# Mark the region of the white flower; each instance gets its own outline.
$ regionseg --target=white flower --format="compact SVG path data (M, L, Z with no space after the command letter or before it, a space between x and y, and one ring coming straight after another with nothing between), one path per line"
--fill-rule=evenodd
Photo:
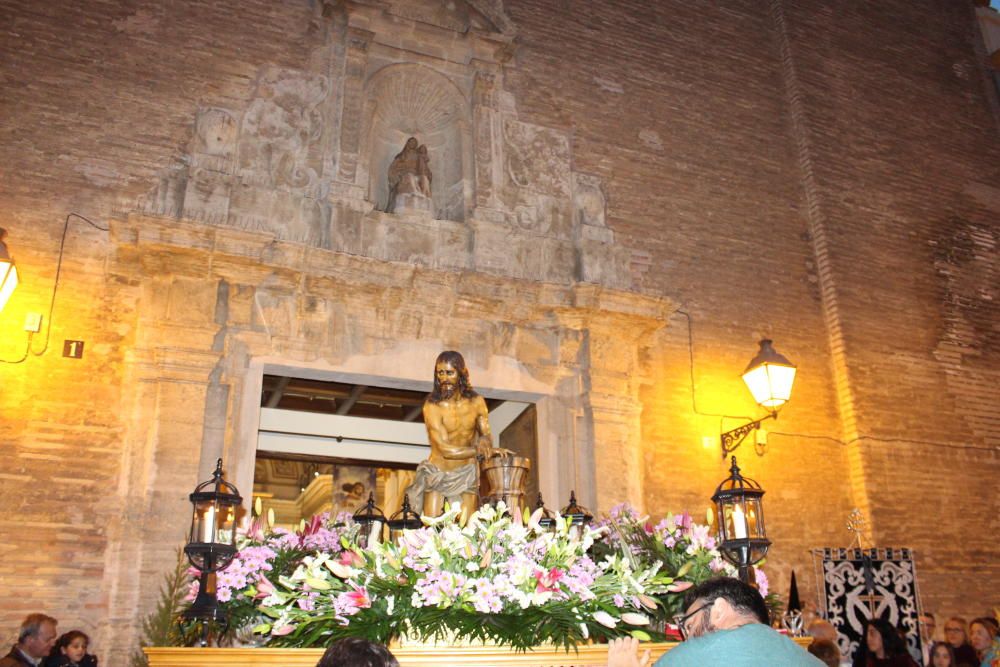
M642 614L630 612L621 614L621 620L630 625L649 625L649 618Z
M613 618L610 614L602 610L593 613L593 618L602 625L609 628L615 628L617 624L617 620Z

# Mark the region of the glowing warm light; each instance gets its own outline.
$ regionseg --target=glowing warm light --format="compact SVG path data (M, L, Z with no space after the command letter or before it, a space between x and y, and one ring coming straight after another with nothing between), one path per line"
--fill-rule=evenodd
M760 349L745 371L742 377L758 404L772 411L776 410L789 400L797 368L773 349L771 340L765 339L760 342Z

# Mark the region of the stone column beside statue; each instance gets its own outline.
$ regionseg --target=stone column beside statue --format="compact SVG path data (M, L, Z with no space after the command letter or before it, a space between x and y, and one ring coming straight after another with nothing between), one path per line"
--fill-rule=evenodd
M432 194L432 175L428 150L425 145L420 145L416 137L409 137L402 150L395 156L388 169L388 199L385 211L389 213L433 212Z
M524 472L517 476L516 470L526 471L530 466L528 459L513 456L509 450L493 447L486 403L472 387L464 359L460 353L446 350L440 354L435 362L433 391L424 403L423 414L431 450L430 457L418 465L414 480L405 491L413 507L427 516L439 516L443 511L445 503L461 503L463 510L469 515L477 509L481 464L494 478L518 483L520 487L507 489L491 484L490 501L523 497ZM509 470L511 474L504 474L501 470Z

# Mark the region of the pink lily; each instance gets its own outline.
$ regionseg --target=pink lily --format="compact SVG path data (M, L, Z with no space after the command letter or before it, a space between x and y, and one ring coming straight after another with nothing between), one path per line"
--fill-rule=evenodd
M257 592L253 599L263 599L268 597L274 593L276 589L274 587L268 579L262 575L258 575L256 586Z

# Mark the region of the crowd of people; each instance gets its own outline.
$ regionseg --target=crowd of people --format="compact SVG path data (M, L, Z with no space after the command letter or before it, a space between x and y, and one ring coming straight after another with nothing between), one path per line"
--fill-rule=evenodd
M865 627L864 638L853 659L841 655L837 641L837 630L827 620L817 619L808 626L807 633L814 638L808 650L830 667L1000 667L997 620L991 617L978 618L969 623L962 617L948 618L942 638L937 637L935 616L931 613L923 613L919 620L922 653L918 660L908 652L905 636L902 631L883 619L870 620Z
M993 667L1000 667L1000 631L996 618L980 617L969 623L958 617L949 618L943 627L943 638L937 638L935 616L929 612L920 616L919 625L923 652L918 661L908 653L904 633L881 618L867 622L862 642L852 659L841 654L836 627L824 619L813 620L806 629L813 640L806 651L769 625L769 612L758 590L734 578L719 577L689 589L685 597L684 612L674 620L683 641L659 659L653 667L698 667L716 665L731 667L762 667L776 665L787 667ZM18 640L6 657L0 659L0 667L97 667L97 658L88 653L89 637L77 629L58 636L56 619L42 614L30 614L21 624ZM386 647L358 638L337 641L327 649L316 667L399 667L397 660ZM640 656L638 640L625 638L610 642L607 667L648 667L651 659L648 650Z

